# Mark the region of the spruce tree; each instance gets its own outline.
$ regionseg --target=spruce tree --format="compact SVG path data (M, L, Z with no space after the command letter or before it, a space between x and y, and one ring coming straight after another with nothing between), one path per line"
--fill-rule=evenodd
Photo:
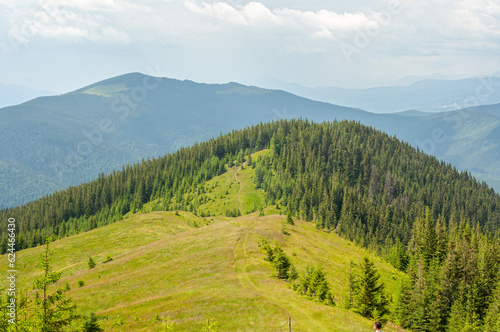
M294 223L290 209L289 211L288 209L286 222L291 225L294 225Z
M88 262L87 264L89 269L93 269L96 265L96 264L92 257L89 256Z
M383 284L379 284L379 276L372 262L366 256L361 265L361 270L357 284L358 288L358 293L356 296L356 302L355 311L367 318L373 318L375 312L387 314L387 303L383 294L384 290Z
M496 332L500 331L500 282L498 282L493 299L488 309L484 322L484 332Z
M277 273L277 277L280 279L288 279L289 277L289 272L291 267L291 263L288 257L284 252L278 245L274 249L274 254L273 263Z
M98 320L98 316L94 314L96 313L91 313L90 315L85 321L83 325L83 331L81 332L100 332L104 331L100 326Z
M76 305L72 304L72 300L65 297L64 290L61 288L51 291L51 286L56 284L59 280L61 276L61 272L53 272L52 261L53 254L50 249L50 239L46 239L45 252L40 256L40 266L43 272L43 276L35 280L34 287L36 291L34 300L32 302L32 310L27 310L33 313L31 321L32 325L37 328L41 332L56 332L63 331L65 327L75 320L81 317L75 313Z

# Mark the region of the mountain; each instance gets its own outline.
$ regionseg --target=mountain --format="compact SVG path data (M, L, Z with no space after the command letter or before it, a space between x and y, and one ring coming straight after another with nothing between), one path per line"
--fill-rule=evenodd
M282 91L268 90L231 83L222 85L212 85L162 78L154 78L137 73L133 73L106 80L64 95L51 97L40 97L20 105L0 109L0 114L3 120L0 125L0 140L2 147L0 163L0 183L5 192L0 201L0 207L13 206L24 203L63 188L94 179L102 172L109 173L113 170L121 169L123 165L139 162L144 158L162 155L197 142L250 125L284 118L303 117L316 121L339 119L355 119L383 125L384 121L377 121L377 116L363 111L307 100Z
M471 106L495 104L500 103L500 77L480 77L456 80L443 80L429 79L421 80L405 86L392 86L361 89L349 89L333 87L325 87L309 88L296 84L276 83L272 85L300 96L329 103L363 109L377 113L391 113L412 110L428 112L439 112L463 109Z
M500 190L500 176L497 165L500 154L495 138L498 132L497 122L493 121L499 105L479 106L475 109L435 115L418 113L374 114L361 110L310 100L282 91L241 85L237 83L221 84L201 84L193 82L151 77L136 72L106 80L60 96L41 97L19 105L0 109L0 140L2 147L0 158L0 184L4 192L0 200L0 207L15 206L71 186L95 179L101 173L107 174L128 164L139 163L143 159L172 152L178 149L243 127L279 119L304 118L317 122L346 119L358 121L396 136L446 161L452 162L459 169L472 171L474 175Z
M57 93L55 92L43 90L39 90L17 85L0 84L0 108L19 104L41 96L57 95Z
M334 323L338 330L352 331L379 319L392 321L404 328L440 331L455 326L490 326L497 316L500 298L498 282L500 257L498 238L500 226L500 196L465 173L375 129L347 121L318 124L303 120L281 120L236 131L124 169L16 208L0 211L2 219L16 220L16 261L23 276L18 285L24 297L38 298L29 285L40 276L35 263L44 248L38 246L48 235L56 238L55 271L63 273L64 293L69 292L85 314L97 311L102 325L111 331L160 329L159 315L182 330L199 330L208 319L217 320L223 330L233 330L237 327L260 330L271 330L285 327L290 316L297 331L329 331ZM36 301L21 300L24 320L36 320ZM1 249L9 250L8 229L0 229ZM402 330L389 322L385 330ZM0 312L0 326L5 320L5 310ZM97 266L86 264L92 257ZM324 301L321 294L327 294L330 300Z
M424 151L456 166L462 170L467 170L478 179L485 181L497 191L500 191L500 104L494 105L484 105L457 111L441 113L420 117L412 125L419 126L418 132L397 133L398 137L405 139L413 145L418 146Z

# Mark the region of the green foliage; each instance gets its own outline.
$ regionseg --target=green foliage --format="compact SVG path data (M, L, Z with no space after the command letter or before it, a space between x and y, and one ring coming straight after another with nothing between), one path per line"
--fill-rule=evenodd
M449 166L373 129L347 122L318 124L293 120L265 124L232 133L190 148L184 148L173 154L129 167L108 176L101 175L96 181L62 191L21 207L0 211L4 217L15 215L19 221L19 249L39 245L48 234L67 236L102 226L120 219L130 211L138 211L159 202L155 207L196 212L204 198L201 184L222 173L233 160L241 160L247 153L269 146L269 152L251 162L255 167L255 183L265 194L266 205L287 208L287 219L293 215L316 224L320 228L333 231L379 254L400 270L408 272L410 282L403 286L397 300L401 307L392 313L403 326L416 330L445 331L448 327L463 324L472 329L485 322L493 306L500 259L497 237L500 220L500 197L485 186L477 182L467 173L461 173ZM377 283L376 273L370 274L370 264L364 262L360 274L349 282L351 293L346 305L368 317L384 319L388 298ZM280 247L262 244L268 260L272 262L280 279L291 279L292 264ZM225 212L230 217L241 215L240 209L232 208ZM2 250L6 248L5 230L0 230Z
M492 302L489 308L484 321L484 332L493 332L500 331L500 281L497 285L495 293L493 297Z
M292 120L269 123L234 132L160 158L146 161L106 176L102 173L95 181L66 189L23 206L0 211L0 218L5 219L14 215L19 220L18 249L41 245L46 235L65 236L76 234L120 220L128 211L140 211L147 202L162 199L161 207L176 210L196 211L201 202L192 195L202 183L224 172L227 164L251 151L258 151L268 145L272 153L252 161L255 166L255 185L265 191L265 199L268 203L286 206L291 213L309 221L315 221L320 228L333 229L349 239L385 255L399 241L404 248L409 244L414 222L426 205L430 207L430 216L436 221L439 216L446 221L454 214L459 221L465 221L496 234L500 223L500 197L485 185L476 182L469 173L460 173L453 168L412 148L408 145L375 130L352 122L340 122L316 124L300 120ZM0 229L0 247L4 252L7 239L5 230ZM240 216L241 211L228 208L227 216ZM437 233L426 240L439 241ZM401 266L400 259L392 260Z
M454 218L450 219L447 233L441 217L434 223L427 208L415 224L408 254L410 258L408 268L410 282L402 284L397 298L395 318L404 327L416 331L482 331L489 325L495 325L488 321L490 312L495 308L495 291L499 274L500 250L498 243L491 236L482 234L477 225L473 231L468 222L457 225Z
M203 329L204 332L218 332L220 331L218 322L211 314L207 314L205 321L205 325Z
M286 235L290 235L290 234L287 228L288 223L287 223L285 219L282 223L281 230L282 234Z
M277 278L287 280L291 277L296 278L297 272L293 266L293 265L288 257L276 241L274 243L274 247L270 246L266 238L260 238L259 246L267 255L265 259L273 264L277 274Z
M80 280L77 282L78 286L79 287L83 287L84 285L84 281Z
M265 237L262 237L259 242L259 246L267 255L265 259L266 260L270 262L273 262L274 260L274 250L270 245Z
M299 282L291 286L300 293L306 295L319 301L327 305L336 306L327 280L326 275L321 267L307 267L304 275L300 278Z
M348 286L347 291L343 296L342 302L342 306L347 309L351 309L354 308L355 304L355 297L357 290L358 292L358 287L357 280L355 272L355 265L353 261L350 262L349 272L348 276L347 283Z
M96 265L96 264L92 257L89 256L88 263L87 261L88 269L93 269Z
M278 244L275 244L273 260L273 264L275 269L277 273L277 278L286 280L290 277L289 276L290 269L292 265L291 261Z
M113 259L109 254L104 261L103 262L103 263L107 263L112 261Z
M238 208L235 208L231 209L227 209L225 213L226 217L236 217L241 216L241 212Z
M379 283L379 276L372 262L366 257L365 257L362 264L361 264L359 273L355 275L353 263L351 261L351 268L348 283L348 293L344 302L344 307L351 309L365 317L383 322L387 320L389 300L384 288L383 284Z
M100 327L99 322L99 318L95 313L91 313L87 318L84 323L83 326L83 331L81 332L100 332L105 331Z
M51 290L51 286L57 284L61 276L61 272L52 272L52 260L53 254L50 248L50 240L46 239L45 250L40 257L40 267L44 275L34 281L33 287L35 291L33 299L28 303L27 312L27 319L22 325L36 327L36 331L45 332L52 332L63 331L65 327L81 317L75 313L76 308L71 299L66 298L64 294L64 289L59 289Z
M8 315L9 313L9 308L7 307L9 299L9 297L1 296L0 297L0 331L10 331L13 329L10 329L12 324L9 323L9 319L13 318ZM0 288L0 292L3 296L5 294L5 290L4 288Z
M124 317L123 316L119 316L111 325L112 328L120 327L124 325L125 325L126 322Z
M294 221L292 217L292 215L290 211L288 211L287 214L286 222L291 225L294 225Z
M298 279L299 278L299 274L297 270L293 264L292 264L289 271L288 276L288 281L290 281L292 282Z
M171 332L176 330L175 324L172 321L170 317L166 316L167 317L159 317L159 321L161 318L162 324L162 332Z

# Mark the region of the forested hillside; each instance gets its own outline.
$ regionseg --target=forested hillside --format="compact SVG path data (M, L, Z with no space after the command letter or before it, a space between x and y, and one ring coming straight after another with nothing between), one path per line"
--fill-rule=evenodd
M498 240L500 221L500 196L486 185L475 181L472 177L381 132L354 122L313 123L300 120L283 120L236 131L163 157L142 162L107 176L102 175L95 181L59 192L23 206L2 211L2 219L15 218L18 223L17 245L19 249L40 245L48 235L61 238L90 230L122 219L126 213L142 211L146 203L152 211L189 211L202 217L221 216L221 204L208 208L207 203L230 195L231 185L221 192L212 192L217 184L206 182L227 172L232 166L254 170L253 185L264 193L246 213L272 206L288 213L291 219L298 218L313 223L317 229L334 232L380 255L401 271L408 273L409 279L393 297L392 319L402 326L418 331L483 331L484 326L498 324L498 297L496 293L500 258ZM368 317L376 317L378 313L364 310L356 297L343 304ZM354 274L350 278L349 287L354 295L364 281ZM241 214L241 203L233 207L227 206L225 215L232 218ZM2 229L2 250L7 249L7 234Z
M128 211L137 211L146 202L157 199L165 210L182 209L194 212L204 197L199 184L221 173L236 162L241 163L247 154L269 147L270 153L258 162L256 186L264 188L266 195L266 204L282 204L295 215L329 229L335 229L366 246L377 246L398 239L404 244L409 243L411 226L426 206L430 207L433 218L451 219L452 214L457 221L478 225L482 230L497 234L500 222L499 195L485 185L477 182L469 175L414 149L408 145L375 130L355 123L343 122L317 124L294 120L263 124L225 135L166 156L127 167L109 176L102 175L95 181L62 191L26 205L2 211L2 217L16 216L20 223L20 232L23 248L40 244L45 236L72 234L91 229L119 219ZM2 241L7 241L3 230Z
M393 114L375 114L356 109L309 100L283 91L265 89L233 83L223 84L204 84L132 73L108 79L60 96L38 98L20 105L0 109L0 143L2 147L0 158L0 186L4 189L0 200L0 208L16 206L80 183L95 180L101 173L108 174L124 165L141 162L142 158L157 157L234 130L274 120L300 118L318 122L339 120L353 120L393 135L463 170L471 171L473 175L499 190L500 186L500 135L500 105L482 106L468 110L420 116L407 116L415 113Z

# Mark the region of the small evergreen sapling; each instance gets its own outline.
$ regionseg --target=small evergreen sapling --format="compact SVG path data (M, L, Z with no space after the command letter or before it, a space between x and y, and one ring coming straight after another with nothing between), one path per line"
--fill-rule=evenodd
M88 267L89 269L93 269L96 265L96 264L92 257L89 256L88 263Z
M100 327L98 319L98 317L95 313L91 313L90 315L85 321L83 325L83 332L103 332L104 330Z

